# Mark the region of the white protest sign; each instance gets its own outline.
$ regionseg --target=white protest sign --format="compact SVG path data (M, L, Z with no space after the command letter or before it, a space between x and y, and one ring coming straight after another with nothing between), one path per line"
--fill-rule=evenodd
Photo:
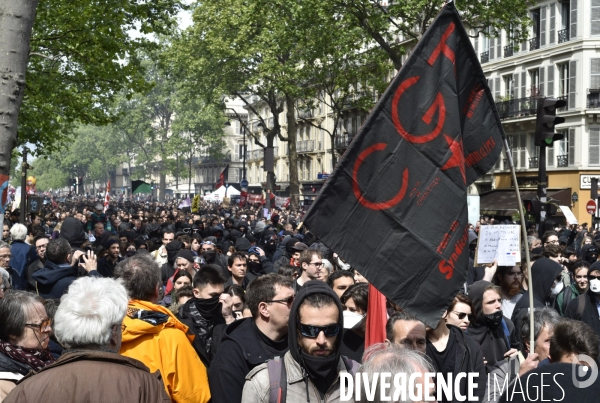
M568 224L578 224L578 222L576 218L570 208L566 206L559 206L559 207L561 211L564 215Z
M496 259L499 266L512 266L520 262L521 258L520 233L520 227L517 225L484 225L480 227L476 256L476 265L492 263Z

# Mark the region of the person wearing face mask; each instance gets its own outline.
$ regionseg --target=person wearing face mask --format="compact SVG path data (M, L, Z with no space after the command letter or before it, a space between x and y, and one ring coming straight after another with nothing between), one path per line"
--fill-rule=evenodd
M267 257L270 261L273 261L273 258L278 246L278 238L274 231L268 230L263 230L259 246L264 250Z
M348 372L353 376L359 364L341 355L341 342L343 323L343 308L337 296L325 282L312 280L306 283L298 293L291 306L288 337L289 351L281 358L281 370L280 385L281 401L290 403L311 402L331 403L340 401L340 372ZM272 386L269 374L269 363L264 363L250 371L246 378L241 401L251 403L264 402Z
M257 277L263 274L274 273L273 264L267 257L265 251L261 248L255 246L249 248L248 253L248 273L252 276Z
M180 241L172 241L165 246L165 250L167 254L167 261L161 265L161 278L164 286L166 286L168 279L172 277L176 271L175 262L177 258L179 251L183 249L183 243Z
M225 279L221 274L219 267L214 265L205 265L195 275L193 279L193 287L194 297L185 303L179 310L176 317L194 333L195 337L193 345L200 358L207 368L209 368L211 361L219 347L226 326L226 322L222 312L222 304L219 299L224 290Z
M594 331L600 336L600 262L596 262L590 266L587 275L588 283L589 285L587 291L571 301L567 307L564 317L579 320L591 326Z
M229 272L227 268L228 264L227 256L222 254L218 252L217 247L217 239L213 237L208 237L201 243L200 252L201 255L207 264L214 264L220 267L221 273L225 278L229 278Z
M488 373L497 362L509 357L515 356L518 352L519 345L514 326L511 320L503 316L502 305L501 289L489 282L483 280L473 283L468 289L469 293L469 297L473 303L475 310L475 319L469 324L468 333L481 347L484 361Z
M590 264L585 261L577 261L573 266L571 270L573 280L570 285L564 288L558 295L554 304L555 309L563 316L569 303L583 293L588 289L588 279L587 275L589 270Z
M363 283L357 283L350 286L342 295L340 299L344 309L343 315L344 317L344 329L340 348L342 354L360 363L365 349L364 342L365 342L366 320L368 304L368 285Z
M532 291L534 304L533 308L542 308L548 306L552 306L555 299L565 286L562 280L562 266L553 260L546 258L540 258L531 266L532 282L533 291L529 290L523 296L515 305L511 319L517 327L517 336L520 337L520 317L528 312L530 305L529 297L528 293Z

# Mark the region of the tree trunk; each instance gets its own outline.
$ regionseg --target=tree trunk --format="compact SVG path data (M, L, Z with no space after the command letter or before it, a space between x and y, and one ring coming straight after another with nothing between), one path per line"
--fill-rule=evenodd
M25 78L30 48L30 41L38 3L39 0L3 0L0 9L0 187L8 178L10 169L11 153L17 143L17 126L19 113L25 89Z
M192 161L193 155L190 155L189 162L189 170L188 175L189 173L188 186L188 197L192 197L191 187L192 177Z
M164 172L164 168L161 168L160 174L159 185L159 199L160 203L165 201L166 181L166 173Z
M296 149L297 130L295 116L295 98L291 96L286 95L286 105L287 127L287 135L289 146L289 178L290 208L293 210L297 209L299 205L299 196L300 190L297 165L298 161L298 157Z

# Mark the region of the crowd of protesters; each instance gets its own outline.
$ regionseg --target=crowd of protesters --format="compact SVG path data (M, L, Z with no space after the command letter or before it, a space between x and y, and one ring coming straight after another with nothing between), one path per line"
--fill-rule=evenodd
M340 402L340 373L361 371L371 377L377 372L436 372L448 376L463 373L479 373L474 393L479 401L496 402L508 399L490 380L490 374L512 386L528 372L556 373L573 364L592 365L579 359L583 354L598 362L600 329L600 234L578 225L546 232L540 240L532 231L528 240L532 265L474 267L473 260L480 225L494 225L486 220L474 224L469 234L471 259L468 279L433 330L389 300L385 342L364 349L369 288L367 280L302 226L302 211L202 204L197 212L171 204L124 202L105 210L102 204L83 201L45 206L42 213L29 216L27 224L19 223L19 210L5 213L0 255L0 402L76 402L93 401L154 402ZM584 394L575 387L562 386L570 401L592 401L600 389L599 380ZM529 307L528 273L532 274L534 307ZM455 387L464 396L469 386L465 379ZM530 350L529 336L533 331L536 346ZM533 312L534 328L529 323Z

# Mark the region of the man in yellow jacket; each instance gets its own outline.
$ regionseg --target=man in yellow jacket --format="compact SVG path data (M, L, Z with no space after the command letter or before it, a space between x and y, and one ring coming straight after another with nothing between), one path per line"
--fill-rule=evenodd
M188 334L188 327L180 322L168 309L157 304L161 279L158 265L149 254L132 256L121 262L115 269L115 278L120 279L128 291L130 299L127 312L123 322L122 344L119 354L140 360L153 372L159 369L166 390L173 402L184 402L205 403L211 399L206 368L199 358L192 345L193 334Z

